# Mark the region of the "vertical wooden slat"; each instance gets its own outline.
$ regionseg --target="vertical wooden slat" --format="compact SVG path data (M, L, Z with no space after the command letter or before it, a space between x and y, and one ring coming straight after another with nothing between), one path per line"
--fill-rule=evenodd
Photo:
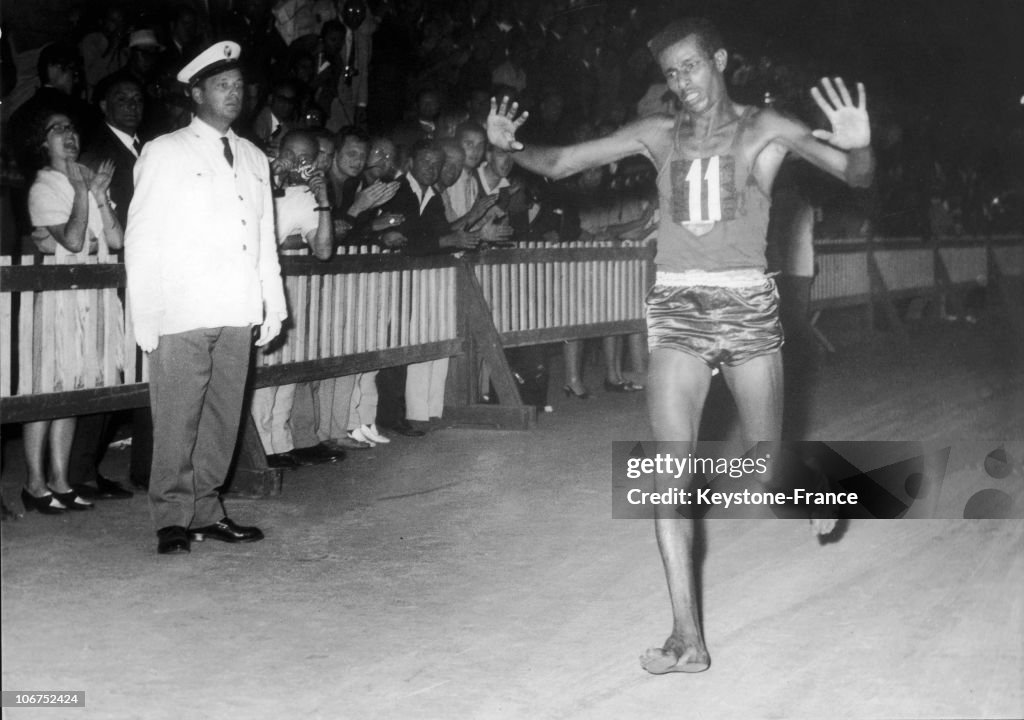
M308 275L302 275L298 277L299 300L298 304L302 320L301 330L299 334L296 351L296 361L304 361L310 359L311 336L315 327L315 317L312 313L311 284L312 277Z
M103 375L103 386L112 386L120 384L119 371L124 366L123 343L123 310L115 289L105 289L100 291L104 309L102 316L104 337L103 342L103 356L104 360Z
M378 302L380 307L375 346L378 350L387 347L387 332L392 310L390 301L392 281L392 273L380 273L380 285L378 289Z
M401 279L400 274L398 271L390 273L389 312L389 326L387 343L387 347L394 347L398 345L398 333L400 326L400 285Z
M449 339L458 337L458 322L457 305L458 301L457 268L452 267L447 269L448 323L445 338Z
M566 322L567 284L567 265L563 262L558 262L556 268L556 280L558 292L557 296L558 300L556 311L556 326L563 326Z
M0 359L0 397L9 397L11 393L12 368L15 361L15 346L13 342L13 324L12 297L11 293L3 292L0 288L0 351L3 355ZM12 260L11 256L0 256L0 266L10 266Z
M491 295L491 311L495 327L500 334L504 328L502 320L503 314L503 285L502 280L503 266L499 264L492 265L493 271L493 285Z
M406 316L407 335L405 345L417 344L419 331L421 327L420 316L421 304L419 295L420 289L421 273L412 270L409 274L408 297L408 312Z
M361 311L362 321L359 336L359 345L362 352L370 350L376 333L376 324L378 323L377 310L374 293L373 280L375 273L360 273L360 279L359 294L361 298Z
M42 292L37 295L37 305L40 310L34 322L35 346L34 360L38 360L38 368L33 369L33 392L50 392L57 389L55 372L56 360L58 349L56 340L62 344L71 340L63 333L53 333L52 328L70 328L66 318L71 309L67 291L61 291L60 303L56 292ZM56 263L53 256L43 257L43 264L48 265Z
M422 270L417 270L412 272L412 280L413 284L410 344L418 344L422 342L423 332L425 329L425 301L426 273Z
M579 324L582 319L581 312L582 306L580 288L580 278L582 274L580 270L580 264L577 262L570 262L570 300L568 324Z
M379 327L385 321L382 313L379 292L381 277L380 273L371 273L367 276L366 293L369 322L364 340L364 346L366 350L377 350L377 339L379 335Z
M427 326L426 341L431 342L438 341L440 334L441 309L440 278L441 268L429 270L427 300L429 304L429 309L427 313Z
M36 371L33 360L35 353L35 337L34 320L36 312L36 294L32 292L21 292L19 296L19 315L18 319L19 327L19 355L18 362L19 374L16 394L21 395L34 393ZM33 265L35 259L31 256L22 256L20 265Z
M507 291L509 330L516 331L521 329L519 322L519 298L520 294L519 279L519 265L514 263L508 263L508 282Z
M349 315L353 325L353 339L350 352L358 353L364 351L364 341L367 331L367 325L369 320L368 305L366 296L365 273L358 273L349 277L354 287L353 296L353 304L350 310Z
M358 316L356 312L356 286L355 275L347 274L344 276L344 299L343 303L344 329L339 355L349 354L353 353L355 333L358 323Z
M334 309L332 304L334 275L324 275L321 282L320 291L320 311L318 335L318 346L317 350L319 358L326 358L331 356L331 342L334 313Z
M344 336L348 322L347 310L344 303L347 292L348 275L340 274L335 276L332 291L332 306L334 318L331 333L331 356L336 357L343 354L344 342Z
M321 313L321 296L322 276L316 275L310 275L307 279L308 285L307 289L309 306L309 320L307 332L306 350L305 354L307 359L318 359L320 355L319 348Z
M538 266L536 262L531 262L527 264L527 295L526 312L527 316L526 323L527 328L534 329L537 327L537 314L541 299L540 290L537 285L537 272Z
M411 309L411 299L412 281L411 272L407 270L402 270L401 275L400 299L401 305L401 310L399 314L399 346L409 345L410 341Z

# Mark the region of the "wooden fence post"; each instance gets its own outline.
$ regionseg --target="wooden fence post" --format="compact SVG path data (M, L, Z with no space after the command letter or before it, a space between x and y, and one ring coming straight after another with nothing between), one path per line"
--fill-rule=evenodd
M463 315L465 325L460 324L460 331L465 331L472 340L473 354L467 353L460 359L471 367L475 367L478 353L489 370L499 401L498 405L468 403L445 409L445 414L457 424L490 425L511 429L528 429L536 423L536 408L523 404L519 394L518 386L506 358L500 336L494 324L493 317L471 263L463 258L457 270L460 276L458 298L459 310ZM469 369L461 375L469 386L463 386L469 394L463 396L471 399L476 391L473 372Z

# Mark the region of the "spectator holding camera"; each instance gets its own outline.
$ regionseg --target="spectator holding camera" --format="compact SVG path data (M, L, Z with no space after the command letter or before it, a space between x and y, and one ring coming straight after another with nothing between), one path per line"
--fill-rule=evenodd
M317 165L319 145L313 133L305 130L291 130L282 139L279 154L272 164L275 180L281 191L274 201L276 235L280 248L286 252L308 249L317 259L326 260L334 255L333 232L325 174ZM271 467L286 468L344 459L344 451L321 443L297 449L292 432L291 420L297 384L287 384L282 386L258 388L254 391L251 411Z

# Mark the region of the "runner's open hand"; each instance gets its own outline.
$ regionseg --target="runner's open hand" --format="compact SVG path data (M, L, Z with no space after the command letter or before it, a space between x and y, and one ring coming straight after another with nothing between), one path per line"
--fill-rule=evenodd
M487 134L489 142L500 149L509 152L523 150L523 144L515 139L515 133L522 124L527 120L529 113L524 111L517 119L518 102L514 102L508 107L508 97L505 96L499 107L495 98L491 97L491 108L487 120Z
M863 83L857 83L858 101L855 105L843 80L837 77L834 82L828 78L822 78L821 84L827 99L817 87L811 88L811 94L819 107L829 120L832 130L813 130L813 136L843 150L850 150L868 147L870 143L870 126L866 106L866 93Z

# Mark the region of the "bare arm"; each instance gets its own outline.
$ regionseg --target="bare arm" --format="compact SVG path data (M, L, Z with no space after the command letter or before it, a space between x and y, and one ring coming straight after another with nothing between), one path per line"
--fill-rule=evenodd
M665 131L666 118L659 116L646 117L625 126L605 137L569 146L555 147L532 146L526 147L515 139L515 131L528 119L528 112L516 117L517 103L507 106L507 97L500 105L492 98L491 111L487 123L488 140L495 146L513 153L512 157L517 164L532 172L554 179L561 179L590 168L599 167L636 154L651 155L650 148L654 134Z
M326 183L323 172L317 169L312 175L309 181L309 187L315 198L317 205L318 225L316 230L308 234L306 239L313 255L322 260L328 260L334 253L334 247L333 224L329 207Z
M825 77L821 83L828 100L817 87L812 89L811 94L832 125L832 130L811 130L803 123L770 110L763 111L759 119L766 142L777 142L787 149L853 187L866 187L872 184L875 165L874 155L870 145L870 128L866 107L866 96L863 84L858 84L859 98L855 105L841 78L836 78L835 85Z
M47 226L50 233L57 242L71 252L80 252L85 245L89 210L88 203L89 188L81 166L73 162L69 162L67 175L74 191L74 197L69 219L66 224L62 225Z
M118 250L122 248L124 236L123 229L113 211L108 194L108 190L112 179L115 166L112 160L104 160L92 176L89 185L90 192L96 200L103 226L104 239L111 250Z

